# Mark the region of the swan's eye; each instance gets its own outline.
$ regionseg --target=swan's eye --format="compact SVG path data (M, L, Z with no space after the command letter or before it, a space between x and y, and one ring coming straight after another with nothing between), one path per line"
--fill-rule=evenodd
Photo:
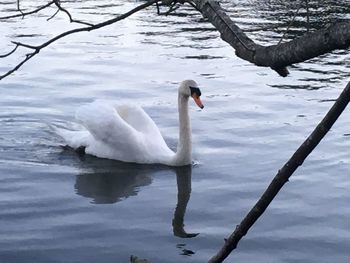
M194 93L197 94L199 96L201 96L201 92L199 88L197 87L189 87L191 91L191 97Z

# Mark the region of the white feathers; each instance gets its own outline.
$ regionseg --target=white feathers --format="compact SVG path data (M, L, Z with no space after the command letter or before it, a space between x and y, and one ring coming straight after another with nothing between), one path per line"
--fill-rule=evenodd
M105 101L97 101L79 108L76 113L76 119L84 126L85 130L75 131L67 130L60 128L54 128L57 134L61 136L71 148L77 149L82 146L85 147L85 153L104 158L114 159L126 162L145 163L157 163L175 166L187 165L191 163L191 133L188 112L188 95L183 92L184 89L189 89L189 85L186 81L181 84L179 91L179 109L180 135L178 147L178 152L175 154L166 144L158 128L151 118L145 113L143 109L135 105L114 105ZM194 85L192 81L190 85Z

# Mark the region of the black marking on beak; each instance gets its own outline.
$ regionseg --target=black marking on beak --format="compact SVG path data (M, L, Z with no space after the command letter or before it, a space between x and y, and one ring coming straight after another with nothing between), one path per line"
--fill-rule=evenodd
M197 87L190 87L192 86L189 87L191 91L191 97L194 93L195 94L199 96L201 96L201 92L199 88Z

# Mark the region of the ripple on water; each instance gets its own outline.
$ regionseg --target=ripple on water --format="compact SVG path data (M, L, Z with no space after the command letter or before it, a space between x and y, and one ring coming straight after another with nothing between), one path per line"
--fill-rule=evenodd
M320 120L348 81L349 55L340 51L291 67L291 77L281 79L269 69L258 68L235 57L233 50L221 40L212 26L190 7L181 7L175 15L155 16L152 7L104 30L69 37L44 50L13 76L1 82L0 111L0 255L3 262L127 262L131 254L157 262L205 262L211 257L260 196L273 177ZM284 188L228 260L239 262L265 261L270 262L347 262L349 247L349 207L348 181L349 159L348 117L346 111L331 131ZM190 109L192 121L195 165L190 172L159 166L129 165L114 161L80 156L59 146L65 143L50 130L48 124L55 123L68 128L79 128L74 119L74 112L81 105L97 99L106 99L121 103L136 103L143 106L158 125L171 148L176 150L178 126L176 94L179 81L189 78L196 79L200 85L205 109L199 112L191 102ZM289 22L289 14L284 10L259 9L252 19L252 7L245 1L238 1L235 6L226 1L223 5L242 28L250 30L249 35L262 44L277 43ZM22 40L36 44L71 27L63 13L47 23L48 13L42 12L39 16L2 22L0 33L6 37L15 35ZM113 17L136 6L133 1L91 1L62 2L75 17L94 22ZM201 233L194 238L184 239L174 235L174 221L190 233ZM0 15L7 14L14 2L1 2ZM26 10L36 6L40 2L20 1ZM295 27L288 38L302 33L304 29ZM15 60L7 60L0 69L4 70ZM3 51L11 47L3 41Z

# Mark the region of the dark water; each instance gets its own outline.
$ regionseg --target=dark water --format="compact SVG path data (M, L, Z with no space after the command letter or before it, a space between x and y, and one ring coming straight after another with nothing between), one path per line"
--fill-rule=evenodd
M349 80L350 58L348 51L340 51L291 67L289 77L281 78L269 69L256 67L235 57L233 50L219 38L219 34L194 11L187 6L178 10L176 15L157 17L155 8L150 8L116 24L95 32L79 34L63 39L42 52L12 76L0 82L0 262L128 262L131 254L150 259L154 262L207 262L259 197L277 171L318 123ZM350 172L349 110L346 110L329 134L292 178L263 216L250 231L227 262L347 262L350 255ZM195 166L176 169L153 165L149 166L128 164L86 156L81 157L60 147L62 141L51 132L47 124L55 123L69 127L74 126L74 112L80 106L97 98L141 104L159 126L168 144L175 149L177 140L177 111L176 93L178 82L188 78L195 79L201 87L205 109L200 112L191 104ZM63 13L47 23L47 18L55 12L53 8L34 16L0 22L1 46L2 53L11 49L10 39L35 44L72 27ZM268 12L263 8L256 8L243 1L224 5L233 17L257 41L264 43L277 43L291 15L282 8ZM129 10L140 2L72 1L65 4L75 17L95 22ZM1 16L16 8L15 4L9 1L0 1ZM4 71L20 58L15 56L1 61L0 70ZM316 14L312 19L315 29L324 21ZM30 8L43 2L23 1L24 7ZM344 7L337 17L347 19L349 15ZM294 26L289 38L305 29Z

